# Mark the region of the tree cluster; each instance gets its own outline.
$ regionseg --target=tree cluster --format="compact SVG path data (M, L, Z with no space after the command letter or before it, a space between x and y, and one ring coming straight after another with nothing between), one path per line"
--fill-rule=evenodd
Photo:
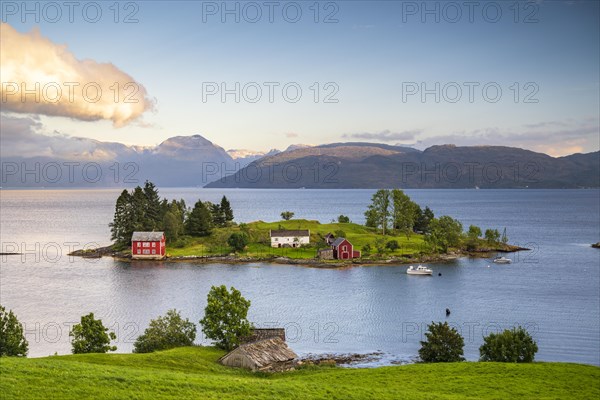
M191 210L187 208L184 200L173 200L169 202L166 198L161 200L157 188L153 183L146 181L143 188L139 186L131 191L123 190L116 202L113 220L109 225L111 229L111 237L118 245L125 246L129 244L134 231L164 231L168 242L174 242L184 235L197 236L207 236L211 234L213 227L223 227L229 225L234 219L232 208L228 200L224 195L219 204L214 204L198 200Z
M500 333L491 333L484 338L484 344L479 348L480 354L480 361L509 362L517 363L532 362L538 349L537 344L526 330L520 326L509 330L505 330ZM419 356L423 362L456 362L463 361L464 340L460 333L446 322L432 323L428 326L428 330L425 334L426 340L420 342Z
M428 233L431 221L435 218L433 212L427 206L424 210L400 189L386 190L388 189L379 189L372 197L372 201L365 213L366 222L366 226L381 229L383 236L391 229L396 232L404 232L409 239L411 232Z

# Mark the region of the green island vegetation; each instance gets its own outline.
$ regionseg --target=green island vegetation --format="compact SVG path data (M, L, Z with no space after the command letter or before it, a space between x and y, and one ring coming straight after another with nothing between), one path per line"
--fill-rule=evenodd
M244 261L284 258L305 261L317 258L317 250L327 248L325 237L328 233L348 239L353 245L355 250L361 251L361 257L353 262L364 263L386 261L408 262L432 259L438 256L468 252L481 253L496 251L513 251L520 248L508 244L508 237L497 230L489 228L484 231L476 226L470 226L466 232L460 222L448 216L436 217L428 206L423 209L401 190L379 190L373 195L371 203L365 213L366 225L351 222L349 217L342 215L328 223L304 219L293 219L294 212L285 210L281 212L282 221L269 222L259 221L247 223L234 223L234 211L225 195L219 204L199 200L189 209L183 200L160 199L157 188L149 181L142 187L137 187L131 192L124 190L116 201L114 218L110 225L114 244L113 248L126 257L133 231L164 231L167 241L167 256L171 258L218 257L230 257ZM310 243L302 246L277 248L271 247L270 230L310 230ZM319 260L323 263L337 264L339 260Z

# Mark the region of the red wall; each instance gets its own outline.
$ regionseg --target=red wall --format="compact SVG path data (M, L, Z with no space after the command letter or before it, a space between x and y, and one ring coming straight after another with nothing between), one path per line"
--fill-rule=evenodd
M132 242L132 255L158 255L165 256L166 250L165 240L164 239L160 241L146 241L148 242L136 241ZM148 243L148 247L144 247L143 243ZM148 250L148 253L144 253L144 250Z

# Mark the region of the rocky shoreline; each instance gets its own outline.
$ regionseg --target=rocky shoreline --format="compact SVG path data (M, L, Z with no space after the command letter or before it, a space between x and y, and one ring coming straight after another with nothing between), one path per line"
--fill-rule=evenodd
M162 261L171 262L216 263L234 264L265 263L288 265L295 265L319 268L339 268L355 266L398 265L405 265L419 263L444 262L452 261L462 257L490 258L493 253L507 253L530 250L519 246L507 245L503 248L481 248L474 251L456 251L443 254L424 255L416 257L389 257L373 259L365 258L344 261L313 259L301 259L277 256L257 257L242 257L234 255L212 256L168 256ZM86 258L98 258L109 256L122 261L129 262L133 261L129 250L117 251L113 245L94 249L78 250L72 252L68 255ZM156 262L156 260L134 260L138 262Z
M600 249L600 242L598 242L593 244L592 243L591 247Z

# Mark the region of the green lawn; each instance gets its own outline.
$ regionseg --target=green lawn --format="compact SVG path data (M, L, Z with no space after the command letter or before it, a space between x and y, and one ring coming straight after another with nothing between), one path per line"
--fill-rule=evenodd
M352 223L336 223L322 224L317 221L305 220L291 220L268 223L261 221L246 224L246 231L250 237L250 243L244 252L238 254L242 257L263 257L276 256L305 259L310 258L315 258L318 245L324 247L323 238L328 232L343 231L347 239L354 245L355 249L360 250L368 243L375 253L375 239L383 237L374 229ZM231 227L214 229L210 237L189 239L189 243L183 247L167 246L168 256L206 256L227 254L231 252L227 244L227 238L233 233L242 230L238 225ZM293 230L300 229L309 229L311 233L311 246L294 249L290 248L271 248L270 243L269 230L275 230L280 228ZM423 235L411 234L408 238L405 234L393 235L385 235L385 241L396 240L401 247L393 252L386 252L387 256L415 255L424 250Z
M0 358L0 399L17 399L152 398L243 399L398 399L518 398L533 399L596 399L600 397L600 368L592 366L560 363L509 364L491 363L419 364L369 369L352 369L325 367L314 367L285 373L271 374L255 373L221 366L215 362L224 353L214 348L190 347L149 354L101 354L56 356L36 359Z

